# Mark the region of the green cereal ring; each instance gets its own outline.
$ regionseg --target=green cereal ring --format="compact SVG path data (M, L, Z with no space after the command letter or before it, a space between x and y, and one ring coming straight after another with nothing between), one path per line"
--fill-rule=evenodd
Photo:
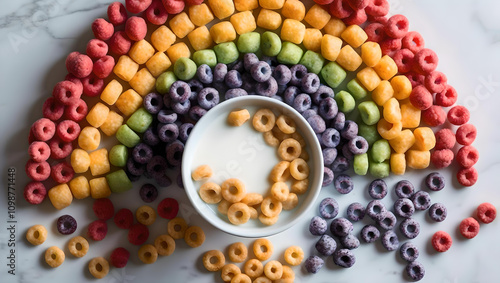
M300 64L304 65L308 70L310 72L317 74L319 74L321 70L323 67L325 60L321 54L309 50L305 52L305 53L300 61Z
M215 52L219 63L228 64L229 64L236 61L239 57L239 51L234 42L228 42L224 43L221 43L215 46L214 49Z
M133 187L131 182L127 175L123 169L119 170L106 175L106 179L110 188L110 189L113 193L120 192L124 192L129 190Z
M272 57L277 56L280 52L282 48L282 43L280 37L275 33L269 31L265 31L261 36L261 50L264 55Z
M199 50L195 52L194 51L193 58L194 62L199 66L205 64L212 68L216 67L217 62L217 58L215 53L214 50L210 49L206 49L204 50Z
M373 177L381 179L389 176L390 172L390 167L389 162L387 159L386 161L379 163L372 161L370 161L369 165L369 169L370 173Z
M181 80L187 81L191 79L196 75L197 67L196 63L192 60L188 58L184 57L181 57L175 62L174 67L174 74Z
M323 79L331 88L335 88L337 87L343 82L347 75L346 71L339 65L335 62L330 62L323 67L320 73Z
M134 147L136 145L140 142L141 139L127 124L120 126L116 134L116 138L124 145L130 148Z
M372 101L366 101L364 102L363 102L358 105L358 109L360 113L362 119L365 124L370 125L375 125L380 119L380 112L378 106Z
M301 59L304 52L303 51L301 47L293 43L289 42L285 42L282 44L282 48L277 57L278 62L283 64L294 65L299 63Z
M368 171L369 165L369 160L367 152L362 154L358 154L354 156L353 167L354 168L354 172L358 175L366 175Z
M390 145L388 141L384 139L380 139L374 143L373 144L370 148L370 155L371 159L377 163L379 163L385 161L389 159L391 154L391 149Z
M377 127L376 125L367 125L362 122L363 121L358 121L358 135L359 135L365 138L370 146L375 142L380 139L381 139L381 137L378 132Z
M173 72L169 71L161 74L156 80L156 89L159 93L164 94L168 93L171 85L176 81L177 81L177 78Z
M261 36L259 33L255 32L249 32L241 35L239 37L237 41L237 47L240 53L256 53L259 49L261 45ZM281 41L280 43L280 49L281 47Z
M352 95L348 92L344 91L341 91L336 94L334 98L337 104L340 111L344 113L348 113L354 110L356 104L354 99Z
M138 133L144 133L151 124L153 121L153 116L143 108L140 108L132 114L129 118L126 123L132 130Z
M109 162L114 166L120 167L124 167L126 164L128 157L128 151L127 147L121 144L119 144L112 147L109 153Z
M368 92L364 87L359 81L357 78L355 78L353 79L347 83L347 88L351 94L354 98L354 99L359 101L360 100L365 98L368 94Z

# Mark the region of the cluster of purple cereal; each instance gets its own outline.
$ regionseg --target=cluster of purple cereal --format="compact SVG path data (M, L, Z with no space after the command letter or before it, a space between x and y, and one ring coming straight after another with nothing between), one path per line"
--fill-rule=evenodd
M406 180L399 181L394 188L397 199L393 205L393 210L388 209L381 200L388 194L388 185L381 179L375 179L368 187L368 193L372 199L366 206L356 202L349 205L347 209L346 218L342 217L336 218L340 210L338 202L330 197L323 199L319 205L320 216L315 216L310 220L309 230L312 235L321 236L314 246L321 256L332 256L335 264L341 267L348 268L355 264L356 259L353 250L360 246L360 241L353 231L353 223L363 220L366 214L374 222L366 225L360 230L360 237L364 243L372 243L380 239L383 247L388 251L399 250L401 258L407 262L406 272L411 279L417 281L423 278L425 270L422 264L417 261L419 254L418 248L410 241L400 245L400 238L394 229L398 224L399 217L399 231L401 236L409 240L416 238L420 232L420 224L412 216L417 211L428 210L429 217L436 222L444 221L447 215L446 207L440 203L432 203L429 193L423 190L416 191L412 183ZM425 180L426 187L431 191L441 191L446 185L443 177L438 171L428 175ZM314 254L305 261L305 269L311 273L317 273L324 264L324 259ZM353 187L352 179L346 175L339 175L335 180L335 188L341 192L350 192ZM332 236L327 234L328 226ZM327 220L333 219L328 225Z

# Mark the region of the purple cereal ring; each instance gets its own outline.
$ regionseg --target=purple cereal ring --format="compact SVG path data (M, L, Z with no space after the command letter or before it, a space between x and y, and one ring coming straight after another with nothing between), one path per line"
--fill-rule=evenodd
M357 202L353 202L355 203L350 204L347 209L347 218L351 221L355 222L359 221L363 219L365 214L365 207L361 204Z
M320 239L316 242L315 247L316 249L321 255L328 256L332 255L335 251L337 247L337 244L335 240L330 236L326 234L322 235Z
M368 151L369 145L365 138L361 136L356 136L347 143L349 150L351 153L356 155L365 153Z
M250 70L250 73L253 79L258 82L264 82L268 80L272 75L271 67L268 63L261 61L256 64L253 65Z
M159 111L157 115L157 118L160 123L168 124L169 123L173 123L177 121L177 114L174 112L170 110L163 109Z
M345 121L345 125L343 129L340 132L341 136L346 139L350 140L354 138L358 135L358 126L356 122L350 120L346 120L348 121Z
M174 123L170 123L166 124L159 124L158 127L158 136L161 141L166 142L172 142L176 140L178 138L179 132L178 126Z
M405 237L409 239L413 239L417 237L419 235L420 229L420 225L415 219L411 218L407 218L400 223L400 227L399 227L401 232Z
M324 85L320 85L317 91L312 94L311 96L314 104L319 105L320 105L321 101L327 98L334 98L334 93L333 89L329 87Z
M213 82L214 76L212 71L210 67L206 64L203 64L198 67L196 74L199 81L204 84L210 84Z
M324 164L324 166L329 166L333 163L337 156L337 149L335 148L328 148L330 147L322 149L322 152Z
M345 174L340 174L342 175L339 175L335 178L334 183L335 188L338 192L342 194L346 194L350 193L353 189L354 188L354 184L351 177Z
M295 86L299 87L301 83L302 79L308 72L307 68L303 65L299 64L296 64L290 68L291 74L291 79L289 84Z
M201 119L207 112L207 110L197 105L190 108L190 109L188 113L189 119L190 117L193 121L197 121Z
M341 131L343 128L344 130L346 120L345 119L345 114L342 112L338 112L336 116L333 119L330 124L330 127L332 127L339 131Z
M256 54L252 53L246 53L243 57L243 63L244 69L248 72L250 72L251 68L253 65L258 63L259 61L259 59Z
M311 220L309 226L309 230L312 235L320 236L326 233L328 226L326 220L318 216L314 216Z
M422 264L419 262L415 260L416 261L411 262L407 265L405 269L408 275L412 280L417 281L421 280L424 276L425 274L425 270Z
M399 198L394 204L394 211L397 216L405 218L410 218L413 214L415 212L415 208L413 203L410 199L406 198Z
M331 128L327 128L321 135L320 144L326 147L334 148L338 146L340 142L341 136L340 138L340 133L335 129Z
M143 139L144 143L149 144L147 145L153 146L157 145L160 141L160 140L156 133L154 132L153 127L149 127L145 132L143 135Z
M368 203L368 204L365 211L367 215L371 217L373 220L377 221L382 218L383 214L388 211L387 210L384 204L379 200L373 200Z
M399 181L396 185L395 190L396 195L400 198L411 198L411 197L414 193L414 187L412 183L410 181L406 180L401 180L403 181Z
M180 141L184 143L187 141L188 137L194 126L192 123L183 123L179 128L179 135L178 137Z
M143 164L147 164L149 161L153 156L153 152L152 148L148 145L144 143L139 143L133 148L132 153L132 158L137 162Z
M307 73L302 79L300 84L301 88L305 93L312 94L316 92L319 88L320 84L320 80L318 76L314 73Z
M390 230L394 228L396 224L397 220L394 214L390 211L385 211L387 212L382 213L379 218L377 222L377 223L382 229L386 230Z
M399 248L399 240L396 234L393 230L387 230L382 236L382 244L385 249L389 251L393 251Z
M171 106L173 111L178 114L187 114L191 106L190 100L187 100L183 102L177 102L172 104L172 106Z
M354 235L353 234L349 234L349 235L340 238L340 242L343 247L350 250L358 248L360 246L360 242L358 238Z
M291 72L289 68L286 65L280 64L274 70L272 74L272 75L276 80L279 86L280 85L286 85L290 82L291 78Z
M232 88L234 89L230 89L225 93L224 97L227 101L229 99L248 95L247 91L241 88Z
M323 179L322 186L323 187L327 186L333 183L334 178L334 174L332 170L329 168L325 166L324 169Z
M336 102L333 98L329 97L328 97L320 101L319 108L319 114L326 120L330 120L336 117L338 113L338 107Z
M411 242L407 242L402 245L401 246L399 250L400 257L404 260L408 262L412 262L416 260L419 256L419 251L417 247L412 243Z
M213 82L224 82L225 76L228 74L227 65L220 63L219 63L215 66L213 74L214 78L213 77Z
M283 94L283 96L285 103L292 106L295 99L297 95L299 95L301 92L299 88L295 86L288 86Z
M314 115L318 115L317 111L313 109L309 109L305 111L300 114L307 120L310 117Z
M336 173L339 172L343 172L349 169L350 165L350 161L346 158L342 156L339 155L334 161L331 166L331 170Z
M416 210L424 210L430 207L431 203L431 199L429 194L427 192L423 191L417 191L411 198L412 202L414 203L415 209Z
M266 81L257 83L255 89L256 94L262 96L271 97L277 94L278 90L278 85L276 81L273 77L271 77Z
M145 172L146 168L147 167L143 164L134 161L132 157L129 157L126 164L126 168L129 173L136 176L140 176Z
M211 109L212 108L219 103L219 92L214 88L209 87L202 89L198 94L198 99L197 97L198 105L201 107L207 110Z
M157 114L163 107L163 99L161 95L153 92L154 93L150 93L145 96L143 101L143 105L147 112L151 114Z
M344 218L336 218L331 222L330 227L330 232L335 236L340 237L344 237L350 234L353 230L353 225L348 219Z
M169 96L172 102L178 102L182 103L186 101L190 98L191 94L191 90L189 85L186 82L179 80L173 83L170 88L169 92Z
M445 220L447 216L447 210L445 206L443 204L439 203L435 203L429 208L428 213L431 219L437 222L441 222Z
M361 233L361 237L365 243L371 243L377 240L380 236L380 232L375 226L371 225L366 225L362 228Z
M184 146L181 142L177 140L166 146L166 156L167 160L170 165L175 167L180 165L181 164L182 156L184 150Z
M376 179L371 182L368 188L368 192L370 196L374 199L382 199L387 195L388 191L387 185L385 181L382 179Z
M445 186L445 181L444 177L441 173L437 172L433 172L428 175L425 180L426 185L430 190L434 191L438 191L442 190Z
M319 209L320 215L325 219L331 219L335 218L338 214L339 210L339 206L337 201L334 199L330 197L324 199L320 202Z
M326 125L324 120L321 116L317 115L313 115L307 119L307 121L315 133L319 134L323 133L326 129Z
M153 178L158 178L162 176L168 168L168 164L165 158L161 156L157 155L152 158L148 164L147 163L146 169L149 175Z
M338 249L333 255L333 260L335 264L339 266L344 268L348 268L352 267L355 263L356 259L354 253L348 249Z

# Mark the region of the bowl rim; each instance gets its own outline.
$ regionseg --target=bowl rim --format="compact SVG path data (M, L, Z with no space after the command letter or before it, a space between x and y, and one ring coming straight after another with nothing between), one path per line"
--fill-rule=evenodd
M184 188L191 204L200 215L208 222L217 229L232 235L248 238L256 238L274 235L282 232L290 228L300 221L315 204L318 197L321 191L324 173L323 158L320 144L316 136L316 134L307 121L299 112L290 106L274 98L252 95L247 95L226 100L220 103L207 112L198 122L193 128L190 134L194 136L199 131L205 131L196 125L203 125L201 122L217 116L220 109L230 107L230 105L241 103L246 101L250 106L253 103L262 103L269 104L271 108L279 108L283 109L288 113L293 113L293 120L300 119L296 122L308 142L312 159L315 165L310 169L321 171L310 174L310 176L319 175L310 182L309 194L305 197L309 199L308 203L302 203L300 213L290 221L278 226L273 225L265 226L261 229L249 232L246 228L244 233L235 225L227 223L229 225L219 225L221 222L212 217L206 212L210 210L211 215L215 213L207 206L200 207L195 199L199 197L197 188L191 178L191 170L193 156L196 151L196 145L199 141L189 138L185 145L182 159L181 172ZM306 136L313 137L315 138L306 138ZM314 144L310 144L311 139ZM222 220L217 215L214 216Z

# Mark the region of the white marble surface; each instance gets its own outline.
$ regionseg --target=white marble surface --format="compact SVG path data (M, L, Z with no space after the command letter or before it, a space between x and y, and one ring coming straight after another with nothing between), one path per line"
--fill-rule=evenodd
M172 256L159 259L154 265L141 265L135 255L137 248L126 244L126 234L112 227L107 238L102 243L91 243L91 250L86 257L77 260L68 254L65 263L57 269L49 269L43 261L44 250L51 245L65 247L69 238L56 235L55 220L65 212L74 215L80 224L76 234L83 234L92 217L90 200L76 202L63 211L55 211L48 202L39 207L30 206L23 200L22 191L27 181L24 172L24 165L27 159L27 137L30 124L41 116L41 103L51 94L52 86L66 75L64 60L69 52L76 50L83 52L87 41L91 38L90 24L94 18L105 16L106 6L110 1L31 0L3 1L0 11L0 83L1 166L0 221L0 282L83 282L92 280L86 268L88 261L95 256L108 256L113 247L121 243L130 248L132 256L128 266L121 270L113 269L103 282L133 282L158 280L162 282L221 282L218 273L209 273L203 269L200 259L203 252L210 249L224 249L229 243L240 241L249 244L251 240L230 236L214 229L194 214L183 191L175 187L161 192L160 197L173 196L179 199L183 208L181 214L192 224L200 225L206 230L207 240L202 247L192 250L179 240L176 251ZM431 193L433 202L442 202L448 207L449 215L443 223L431 223L423 212L414 217L421 222L421 235L413 241L421 250L420 260L427 270L423 282L500 282L498 267L500 220L482 226L479 234L474 240L464 240L456 230L461 219L471 216L476 206L486 200L500 208L500 192L497 188L500 156L498 128L500 99L500 16L500 3L495 0L418 0L391 0L393 13L403 13L409 18L412 30L417 30L424 36L427 46L435 50L440 58L439 69L446 74L449 81L459 92L460 102L471 108L472 120L480 132L474 146L480 149L481 159L476 166L481 177L473 188L460 188L454 179L456 168L444 170L448 186L442 191ZM405 266L396 252L385 252L379 243L374 245L363 245L355 251L357 262L352 269L339 269L329 257L325 266L316 276L306 274L298 267L294 268L297 282L404 282L409 280L403 272ZM7 170L10 166L17 169L16 236L16 276L8 274L7 259L9 255L7 223ZM306 221L270 239L275 245L275 258L279 258L286 247L293 244L302 246L307 256L314 252L315 237L309 235ZM320 197L333 196L339 201L343 214L349 202L358 201L365 203L369 200L364 192L369 178L355 178L355 192L342 197L330 187L323 190ZM430 236L437 230L445 230L453 236L454 244L449 252L437 255L429 245ZM27 228L36 223L45 225L49 231L49 238L42 246L33 247L23 239ZM137 197L137 191L112 197L118 209ZM409 173L404 176L420 186L423 178L430 170ZM165 232L165 225L156 225L152 235ZM391 186L401 178L390 177L387 182ZM364 224L357 223L354 230L357 234ZM387 205L393 200L391 196L383 200ZM311 210L310 217L317 212Z

